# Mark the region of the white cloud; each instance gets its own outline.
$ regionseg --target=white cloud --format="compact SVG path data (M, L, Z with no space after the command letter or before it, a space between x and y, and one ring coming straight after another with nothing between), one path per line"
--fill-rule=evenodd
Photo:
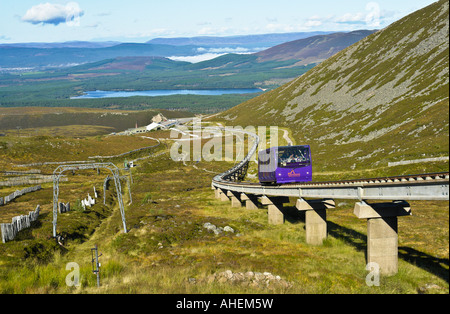
M319 17L318 16L314 16L309 19L309 20L305 22L304 26L308 27L317 27L322 25L323 24Z
M369 11L365 19L367 25L373 27L378 27L380 26L380 22L381 12L379 4L375 2L368 2L366 6L366 11Z
M309 20L322 20L323 18L318 15L314 15L310 17Z
M370 27L380 27L381 12L379 4L375 2L370 2L366 4L366 13L361 12L353 13L348 13L336 18L334 21L337 23L350 24L365 24Z
M85 13L81 9L78 3L74 2L70 2L65 5L58 4L44 3L39 4L34 6L30 8L22 18L23 22L28 22L34 24L50 24L57 25L62 23L66 23L70 26L79 25L79 19Z
M270 23L266 25L266 31L275 33L280 32L291 32L300 31L299 27L297 26L290 25L278 23Z
M216 58L225 54L225 53L220 54L216 53L205 53L207 54L203 54L194 56L177 56L169 57L167 58L176 61L183 61L192 63L196 63L209 60Z
M257 52L262 50L267 49L267 47L261 48L256 48L250 49L242 47L237 47L233 48L229 47L215 48L210 48L198 47L197 52L201 54L193 56L172 56L168 58L175 61L184 61L192 63L196 63L213 59L230 53L239 54L249 54Z
M366 17L366 15L362 13L358 12L359 13L348 13L335 19L335 22L342 23L365 23Z
M229 53L243 54L250 53L250 51L248 48L240 47L233 48L229 47L222 47L218 48L208 48L207 51L210 53L214 53L218 54ZM196 50L201 51L203 51L207 49L203 48L199 48Z
M233 31L231 28L227 27L220 27L216 28L212 27L203 27L198 31L198 35L204 36L207 35L212 35L216 36L218 34L222 34L224 35L232 33Z

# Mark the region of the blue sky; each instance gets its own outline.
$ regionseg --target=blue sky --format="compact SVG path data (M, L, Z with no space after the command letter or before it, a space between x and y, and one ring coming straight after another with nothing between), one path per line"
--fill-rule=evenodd
M382 28L407 15L434 2L430 0L380 0L376 1L346 0L335 1L327 0L306 1L300 0L163 0L77 0L71 1L49 0L20 0L16 1L0 0L0 43L35 42L60 42L76 40L115 40L135 42L143 42L156 37L227 36L253 34L318 31L349 31L359 29L377 29Z

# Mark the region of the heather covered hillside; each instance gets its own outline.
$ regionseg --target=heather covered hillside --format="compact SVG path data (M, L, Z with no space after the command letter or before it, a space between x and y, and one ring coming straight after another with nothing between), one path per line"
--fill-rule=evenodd
M360 31L346 32L339 32L331 34L314 36L304 39L297 40L281 44L263 51L256 53L259 62L265 62L273 60L296 60L299 62L295 65L306 65L312 63L319 63L334 55L335 54L371 34L375 32L370 30L358 30Z
M297 144L311 144L314 153L316 171L337 171L387 167L389 162L444 156L448 156L449 74L449 1L439 1L414 13L367 37L323 62L302 76L279 88L248 101L223 113L221 117L227 124L242 125L277 125L291 130ZM404 171L443 171L448 169L448 162L442 163L424 163L421 169L404 169Z

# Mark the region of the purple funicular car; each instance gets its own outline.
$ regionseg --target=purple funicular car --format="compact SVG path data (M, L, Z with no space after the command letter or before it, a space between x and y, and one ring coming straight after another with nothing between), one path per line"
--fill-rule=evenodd
M295 146L273 147L259 152L258 157L258 170L259 180L261 184L279 184L301 182L308 182L312 181L312 173L311 150L309 145L304 145L302 146Z

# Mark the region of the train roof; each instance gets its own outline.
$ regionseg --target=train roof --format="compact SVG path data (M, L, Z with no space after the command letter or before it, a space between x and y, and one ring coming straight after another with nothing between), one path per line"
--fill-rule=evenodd
M271 150L283 148L288 148L303 147L308 147L309 149L310 145L294 145L292 146L278 146L272 147L265 149L267 152L267 150ZM260 152L263 151L264 151L264 150L260 150Z

